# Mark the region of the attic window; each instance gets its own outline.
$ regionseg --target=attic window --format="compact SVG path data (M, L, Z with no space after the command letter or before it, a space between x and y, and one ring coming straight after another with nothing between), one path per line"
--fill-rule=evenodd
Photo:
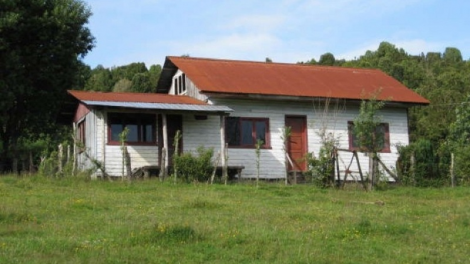
M175 90L175 94L178 95L182 94L186 94L186 78L185 74L182 74L174 78Z

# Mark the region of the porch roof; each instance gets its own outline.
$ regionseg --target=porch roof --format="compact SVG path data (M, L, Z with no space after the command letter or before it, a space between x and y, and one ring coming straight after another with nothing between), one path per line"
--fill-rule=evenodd
M150 93L122 93L108 92L110 93L99 92L83 91L69 90L68 93L79 101L89 106L117 107L121 108L144 109L158 110L179 111L185 111L211 113L228 113L234 111L230 108L222 105L211 105L205 102L186 96Z

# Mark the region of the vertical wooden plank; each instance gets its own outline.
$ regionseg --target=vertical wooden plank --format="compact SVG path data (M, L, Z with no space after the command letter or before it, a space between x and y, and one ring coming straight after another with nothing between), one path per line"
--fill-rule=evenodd
M106 144L107 126L107 112L104 110L102 113L101 120L102 118L102 123L101 121L102 126L101 131L102 129L102 137L101 141L102 145L102 155L101 160L104 171L106 171ZM95 130L94 134L97 134L97 131ZM103 178L107 175L101 175ZM98 157L95 158L98 160ZM104 174L106 173L101 173Z
M451 153L451 162L450 167L451 183L451 187L455 187L455 183L454 166L454 153Z
M77 161L77 125L74 121L73 123L73 157L72 172L72 176L76 175L75 174L76 167Z
M225 118L223 114L221 114L220 117L220 137L221 147L220 156L222 168L222 177L224 180L226 184L227 182L227 177L228 179L227 170L226 152L225 133Z
M169 159L168 158L168 134L167 127L168 129L167 122L167 116L166 114L162 114L162 123L163 143L163 149L162 153L165 158L164 160L163 169L163 178L165 178L168 174Z

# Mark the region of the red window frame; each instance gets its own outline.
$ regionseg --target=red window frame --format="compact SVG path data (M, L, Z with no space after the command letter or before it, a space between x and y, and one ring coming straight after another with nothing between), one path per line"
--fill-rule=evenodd
M83 120L77 124L77 139L81 144L84 148L86 145L86 124L85 120ZM80 148L79 151L80 153L84 151L84 149Z
M264 134L262 138L264 138L261 148L266 149L271 148L270 139L269 118L261 118L239 117L226 117L225 135L225 139L227 143L229 148L256 148L256 143L259 138L257 128L257 124L264 124ZM244 124L251 124L251 135L246 132L243 128ZM244 139L248 139L251 138L251 143L249 144L243 143Z
M117 137L116 139L116 133L121 133L123 129L127 126L135 126L134 135L137 140L129 140L125 142L128 145L136 145L149 146L157 144L156 129L156 124L157 120L155 114L127 113L122 113L112 112L108 114L108 120L107 124L108 130L108 145L120 145L121 143ZM149 136L147 129L150 125L150 134L151 140L149 141L145 139ZM118 128L119 131L113 131L114 128Z
M390 142L389 124L387 123L381 123L380 122L379 127L383 127L383 131L384 135L383 136L384 144L383 148L378 152L383 153L391 153ZM349 150L354 151L361 151L361 148L356 144L355 143L358 139L355 137L354 132L354 122L352 121L348 121L348 132L349 146Z

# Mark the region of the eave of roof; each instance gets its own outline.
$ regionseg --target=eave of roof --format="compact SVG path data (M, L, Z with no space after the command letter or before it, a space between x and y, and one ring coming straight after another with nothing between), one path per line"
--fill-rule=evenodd
M232 112L233 110L226 106L213 105L187 104L181 104L159 103L151 103L129 102L121 102L99 101L81 101L85 104L91 106L97 106L114 107L125 108L140 109L163 110L182 111L205 112Z
M166 92L171 84L171 77L178 69L182 70L191 81L197 86L201 93L212 94L244 94L299 97L322 98L335 98L353 100L367 99L379 90L381 91L377 99L406 104L429 104L429 101L391 77L379 70L336 67L315 66L309 65L228 60L210 59L186 57L176 57L168 56L165 62L162 75L157 88L157 92Z
M227 106L211 105L196 99L185 96L179 96L163 94L141 93L116 93L112 92L108 93L83 91L75 91L71 90L67 92L81 102L87 105L92 106L115 107L124 108L162 110L173 111L210 112L223 112L225 113L234 111Z

